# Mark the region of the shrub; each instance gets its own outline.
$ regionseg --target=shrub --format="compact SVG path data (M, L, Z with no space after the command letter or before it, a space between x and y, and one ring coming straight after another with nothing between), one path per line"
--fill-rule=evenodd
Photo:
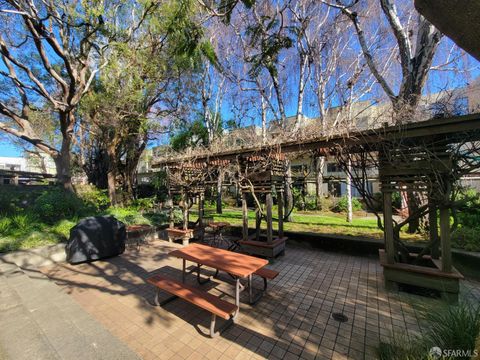
M55 188L49 191L46 191L36 199L34 209L40 218L46 222L53 223L58 220L66 218L70 218L83 215L86 211L85 205L82 200L73 193L64 190L60 188Z
M107 210L107 214L115 217L120 221L125 223L126 225L143 224L147 225L151 225L151 221L140 213L137 208L131 207L112 207Z
M0 218L0 235L8 235L12 229L12 223L11 219L5 216L5 217Z
M468 251L480 251L480 228L473 228L461 226L453 231L451 235L452 245L457 248L464 249Z
M438 347L441 349L447 349L469 351L473 354L475 347L477 338L480 333L480 306L466 302L462 302L457 305L452 305L436 311L430 311L427 316L427 321L430 327L420 335L410 339L403 335L395 335L390 343L382 342L378 348L378 355L381 360L402 360L425 359L434 359L429 352L432 347ZM470 359L469 355L462 357L455 357L455 359Z
M301 197L297 198L296 201L295 206L297 210L307 210L312 211L317 210L316 201L316 200L315 196L310 195L306 195L308 196L305 196L305 200Z
M342 196L338 201L335 206L334 210L338 212L347 212L348 210L348 200L347 196ZM352 209L353 211L357 211L362 209L362 206L360 202L357 198L353 197L352 198Z
M333 210L335 206L335 202L333 197L322 197L320 203L318 207L318 210L327 211L333 211Z
M76 186L76 191L79 198L83 201L85 205L92 208L95 212L106 210L110 204L110 201L106 190L97 189L95 186L89 185Z
M471 350L475 349L476 338L480 333L480 306L468 303L461 303L457 306L449 306L439 311L433 311L429 313L428 319L431 324L430 328L425 335L426 342L433 346L437 346L443 349L452 349ZM461 359L470 359L470 357L458 357Z
M377 192L373 194L373 206L372 211L382 211L383 209L383 195L381 192ZM392 207L395 209L400 209L401 207L401 197L400 192L393 192L392 195Z
M12 226L16 229L20 230L22 232L28 231L32 224L35 224L38 220L35 215L32 215L27 213L25 214L18 214L14 215L11 219Z
M455 200L462 203L457 212L458 220L459 224L466 227L475 228L480 226L480 194L474 189L467 189L460 193Z
M137 199L132 201L131 208L135 208L138 211L147 211L152 210L156 208L156 199L155 197L151 197L149 198L145 198Z

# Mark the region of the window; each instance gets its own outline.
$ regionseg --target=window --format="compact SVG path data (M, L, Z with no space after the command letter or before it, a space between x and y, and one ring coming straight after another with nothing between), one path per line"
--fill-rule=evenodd
M335 163L328 163L327 166L327 172L331 172L329 173L336 172L340 172L342 171L339 165Z

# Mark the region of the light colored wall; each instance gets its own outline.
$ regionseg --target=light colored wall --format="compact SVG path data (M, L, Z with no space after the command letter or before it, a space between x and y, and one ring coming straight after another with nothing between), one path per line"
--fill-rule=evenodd
M0 169L11 170L15 170L26 171L26 161L24 158L20 157L0 157ZM11 168L14 167L13 169Z

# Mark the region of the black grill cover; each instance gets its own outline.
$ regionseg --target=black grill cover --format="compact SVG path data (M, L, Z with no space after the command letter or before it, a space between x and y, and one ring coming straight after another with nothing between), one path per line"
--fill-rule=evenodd
M126 234L126 229L125 224L121 222L112 216L97 216L82 219L78 224L71 229L70 233L70 237L66 246L66 260L71 264L75 264L93 261L109 257L116 256L124 252L125 248Z

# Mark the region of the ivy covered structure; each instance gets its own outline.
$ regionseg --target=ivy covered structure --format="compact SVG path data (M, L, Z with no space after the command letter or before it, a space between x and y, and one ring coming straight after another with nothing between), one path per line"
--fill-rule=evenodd
M216 180L213 169L221 167L236 182L242 193L243 224L242 237L238 242L243 251L266 257L273 257L284 253L286 240L283 233L283 220L285 216L283 193L285 183L283 167L286 159L294 154L309 152L328 154L334 157L340 166L347 174L369 208L375 208L373 202L378 201L367 184L371 168L378 168L382 196L380 209L376 213L379 227L384 231L384 249L380 250L379 257L384 270L384 279L388 287L396 287L399 283L437 290L448 300L456 300L462 275L452 265L450 234L450 218L456 206L459 178L480 168L480 114L467 115L392 125L385 124L378 128L346 134L341 133L328 137L310 138L254 147L186 155L178 154L173 157L161 159L153 166L173 169L188 162L197 172L197 178ZM400 237L402 227L420 221L428 223L428 240L423 250L413 254ZM398 191L410 203L407 219L396 220L393 213L392 195ZM255 202L255 234L249 235L247 194L252 194ZM273 201L275 197L278 209L278 236L273 236ZM185 176L184 193L199 194L193 183L188 184ZM260 228L263 218L266 222L266 235L261 235Z

